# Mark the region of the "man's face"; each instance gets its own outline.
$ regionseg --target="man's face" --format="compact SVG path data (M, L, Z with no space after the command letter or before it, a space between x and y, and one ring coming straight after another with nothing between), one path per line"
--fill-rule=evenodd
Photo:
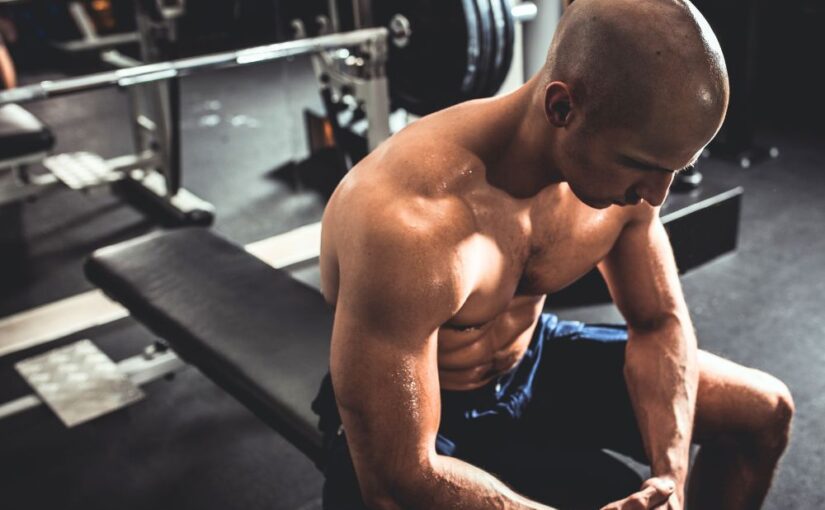
M584 129L584 122L569 126L561 141L556 161L574 194L583 202L593 208L602 209L614 205L622 206L638 204L642 200L653 206L659 206L664 202L676 172L694 163L718 126L701 129L689 129L685 124L670 120L635 129L624 128Z

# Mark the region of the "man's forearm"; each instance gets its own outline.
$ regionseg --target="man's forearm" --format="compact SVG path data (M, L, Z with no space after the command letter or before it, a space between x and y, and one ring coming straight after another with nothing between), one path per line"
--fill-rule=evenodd
M406 484L392 495L392 503L380 507L385 508L424 509L441 508L483 509L496 508L511 510L554 510L553 508L527 499L517 494L492 475L461 460L445 456L437 456L425 473L418 477L414 483Z
M636 416L651 464L653 476L671 476L675 480L679 497L683 501L684 485L687 474L698 378L698 371L696 359L696 338L686 312L683 318L672 318L662 323L660 327L641 331L630 328L626 353L625 376Z

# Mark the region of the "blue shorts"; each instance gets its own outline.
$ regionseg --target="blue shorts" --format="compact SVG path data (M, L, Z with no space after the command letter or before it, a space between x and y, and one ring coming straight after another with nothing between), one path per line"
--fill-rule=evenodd
M540 473L543 484L552 475L554 467L547 465L550 457L567 459L562 463L567 465L570 458L587 459L587 452L610 450L647 462L623 375L624 357L627 334L625 326L584 324L576 321L560 321L554 314L543 314L538 321L531 343L523 358L515 368L480 388L469 391L441 391L442 415L436 446L437 453L459 458L491 472L518 489L528 483L525 479ZM319 426L324 434L326 447L324 501L324 509L364 509L344 434L339 431L340 421L328 376L312 406L320 418Z

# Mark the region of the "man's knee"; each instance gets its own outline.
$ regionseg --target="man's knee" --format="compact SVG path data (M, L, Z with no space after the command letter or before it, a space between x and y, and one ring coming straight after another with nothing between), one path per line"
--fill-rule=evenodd
M773 377L774 383L774 387L770 397L773 403L774 410L773 419L771 425L772 431L779 442L783 450L789 440L792 418L795 412L795 404L790 390L785 383Z
M775 377L765 373L761 373L760 389L761 403L753 408L756 412L756 427L750 438L753 444L760 452L781 454L785 450L790 437L791 423L795 410L795 404L790 390L785 383Z

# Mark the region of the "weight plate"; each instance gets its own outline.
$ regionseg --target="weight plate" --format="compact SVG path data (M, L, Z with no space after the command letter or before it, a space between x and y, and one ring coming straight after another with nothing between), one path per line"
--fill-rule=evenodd
M509 72L512 62L514 50L515 19L512 14L512 0L491 0L495 3L499 3L500 9L497 11L502 14L504 33L504 37L502 41L502 59L500 63L497 67L497 75L491 88L494 89L489 92L492 95L498 93Z
M475 0L462 0L464 15L464 20L466 24L468 36L467 41L467 65L462 86L462 90L466 95L466 99L474 98L484 63L482 33L483 29L482 24L482 20L479 14L479 8Z
M479 66L473 96L475 98L485 97L489 96L488 90L491 83L495 78L494 57L496 41L496 37L493 20L492 5L496 0L475 0L476 12L479 20L480 50Z
M492 21L495 35L495 51L493 55L493 73L491 79L485 92L488 96L494 96L498 89L497 85L501 72L501 68L504 62L504 54L506 50L506 38L507 34L506 23L503 11L502 3L498 0L490 0Z
M482 56L480 22L475 5L476 0L383 0L373 3L375 25L389 27L391 20L397 15L403 16L409 23L410 33L405 45L394 44L390 36L387 70L393 107L401 107L417 115L425 115L471 98L475 97Z

